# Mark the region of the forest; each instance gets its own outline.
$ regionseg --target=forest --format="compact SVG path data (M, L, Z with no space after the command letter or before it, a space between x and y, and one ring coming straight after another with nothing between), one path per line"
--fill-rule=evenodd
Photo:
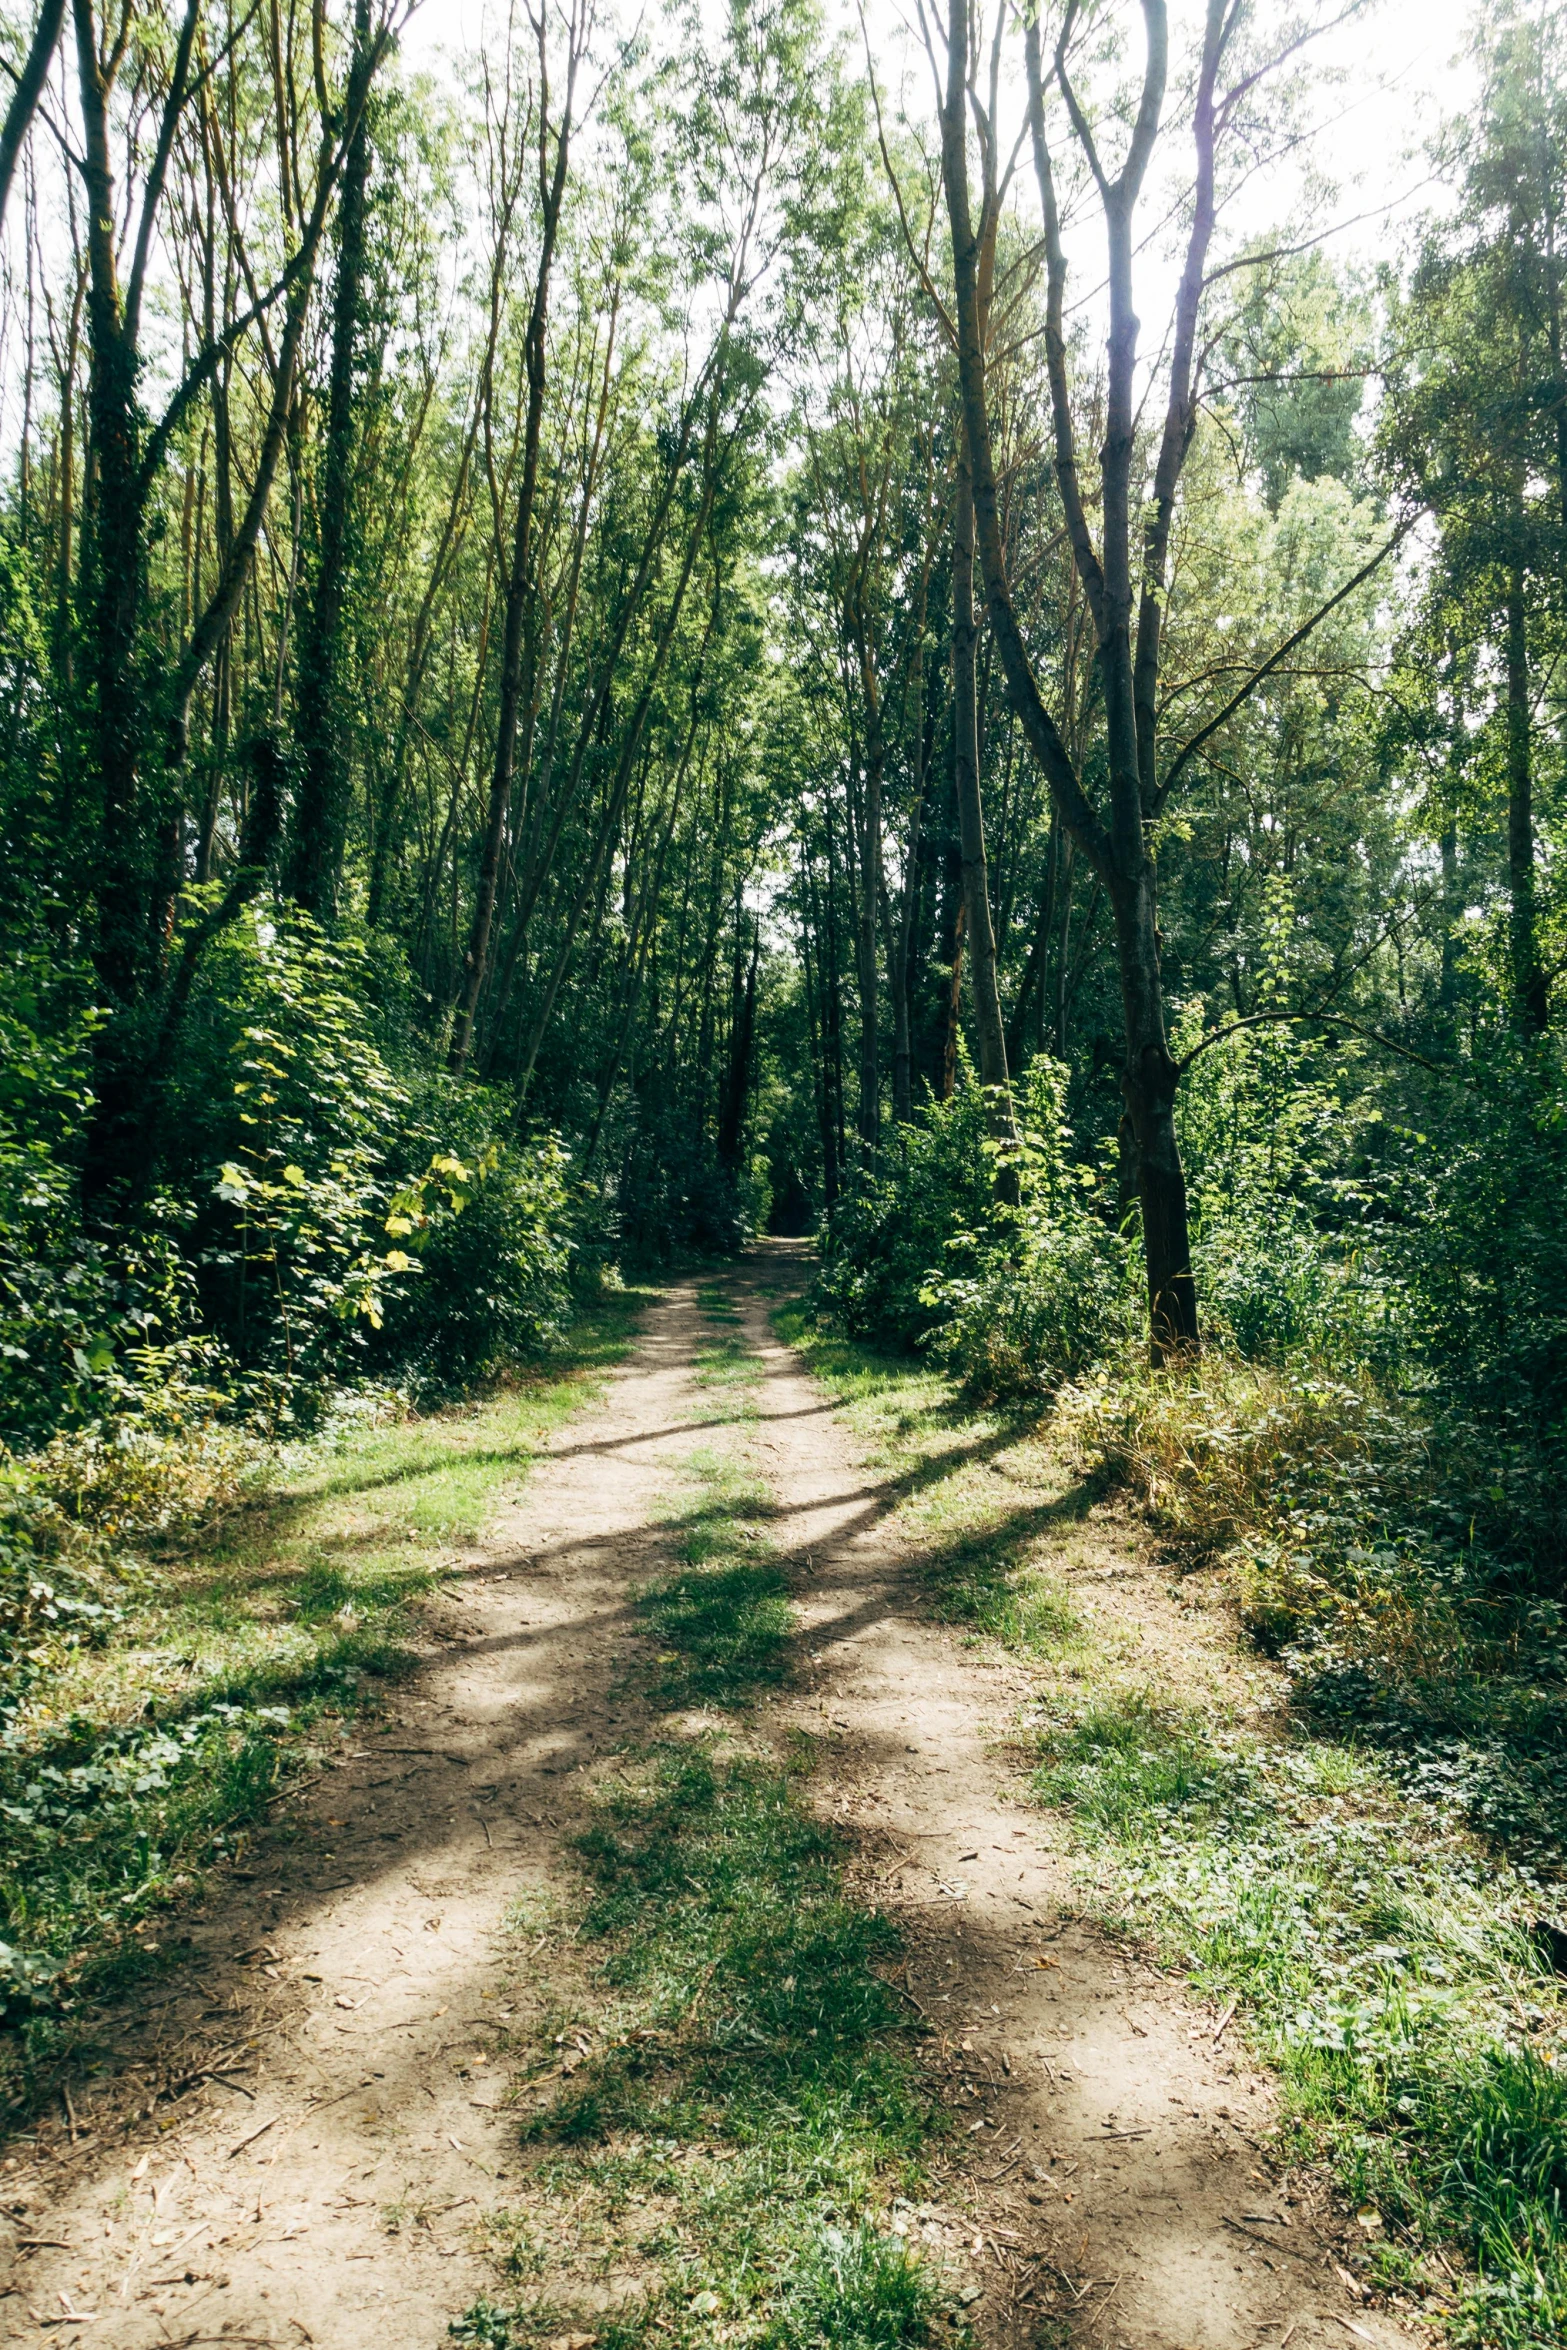
M1554 869L1567 772L1567 26L1552 0L1483 0L1463 28L1457 104L1407 160L1415 198L1363 220L1344 154L1409 141L1396 86L1368 104L1357 61L1415 11L1336 0L922 0L900 15L767 0L612 12L606 0L513 0L464 36L407 0L29 1L0 40L0 2092L17 2129L50 2106L95 2008L168 1964L174 1920L244 1851L278 1784L395 1699L421 1617L491 1520L477 1462L576 1412L673 1284L700 1285L712 1393L749 1395L725 1316L752 1261L801 1267L774 1324L914 1501L934 1478L954 1514L938 1616L1058 1677L1031 1727L1033 1785L1120 1922L1229 2010L1285 2100L1280 2143L1353 2213L1345 2290L1479 2345L1567 2339L1567 1586L1567 910ZM858 2251L750 2254L580 2334L489 2288L452 2332L476 2343L754 2341L768 2350L1078 2339L996 2327L878 2233L879 2164L916 2159L884 2114L855 2154L795 2156L800 2212ZM1153 1679L1064 1664L1036 1571L1049 1510L976 1501L945 1443L1048 1446L1274 1690L1266 1736ZM736 1620L702 1631L652 1585L635 1603L715 1707L786 1599L722 1477L692 1567ZM338 1461L433 1477L448 1482L360 1554L326 1509ZM762 1800L717 1747L713 1803Z

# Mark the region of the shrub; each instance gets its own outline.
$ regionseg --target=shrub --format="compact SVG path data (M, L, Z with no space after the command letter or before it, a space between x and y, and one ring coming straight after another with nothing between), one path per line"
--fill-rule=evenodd
M938 1317L925 1293L944 1266L950 1241L988 1226L993 1210L994 1158L987 1149L988 1129L984 1094L967 1082L945 1103L930 1097L888 1145L879 1171L841 1199L829 1219L816 1294L823 1315L849 1335L912 1348L926 1337Z
M1076 1159L1064 1109L1066 1071L1042 1055L1032 1063L1017 1090L1019 1146L1006 1154L1018 1177L1019 1201L1013 1206L995 1196L1001 1149L992 1137L984 1091L968 1082L946 1103L930 1099L899 1135L888 1167L844 1202L832 1219L826 1261L816 1289L822 1312L849 1333L904 1345L928 1344L968 1384L987 1394L1038 1392L1089 1366L1125 1325L1129 1309L1126 1249L1089 1200L1099 1179Z
M1137 1311L1136 1301L1128 1293L1126 1253L1113 1231L1075 1200L1039 1202L1026 1196L1020 1208L995 1207L982 1233L953 1236L948 1259L963 1265L928 1281L924 1301L942 1317L930 1336L931 1351L955 1370L970 1389L989 1396L1043 1392L1091 1367Z
M570 1157L557 1137L524 1147L490 1141L469 1161L438 1153L423 1179L393 1199L391 1225L415 1252L413 1273L388 1300L375 1355L430 1390L443 1391L493 1374L552 1343L565 1327L572 1305L571 1277L583 1211L569 1184Z

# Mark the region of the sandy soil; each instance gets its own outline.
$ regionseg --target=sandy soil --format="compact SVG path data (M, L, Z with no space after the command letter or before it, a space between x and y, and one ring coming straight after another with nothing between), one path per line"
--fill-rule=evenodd
M526 1491L434 1617L428 1652L382 1728L277 1809L274 1827L188 1921L191 1955L142 2009L105 2018L95 2063L0 2169L0 2340L81 2339L123 2350L205 2343L439 2350L451 2316L494 2285L481 2226L517 2172L503 2101L505 2032L527 1948L501 1930L520 1891L571 1882L562 1842L585 1816L584 1771L654 1722L626 1675L639 1650L632 1595L664 1561L663 1504L681 1462L704 1441L747 1449L777 1498L775 1541L793 1570L802 1627L798 1678L760 1717L763 1735L809 1725L825 1751L814 1798L853 1833L868 1894L904 1915L908 1990L932 2024L944 2092L971 2117L929 2203L897 2223L964 2249L977 2327L994 2350L1070 2339L1109 2350L1258 2350L1414 2342L1340 2276L1339 2222L1308 2183L1276 2181L1257 2146L1269 2118L1269 2087L1232 2056L1230 2026L1084 1924L1050 1825L1026 1805L1003 1735L1031 1681L922 1612L918 1550L890 1524L897 1490L868 1469L766 1317L770 1296L800 1276L796 1255L764 1250L729 1283L762 1366L761 1418L736 1432L691 1369L703 1332L693 1287L667 1291L602 1401L557 1435ZM1063 1558L1066 1571L1099 1581L1151 1640L1225 1671L1215 1629L1194 1631L1122 1534L1101 1527Z

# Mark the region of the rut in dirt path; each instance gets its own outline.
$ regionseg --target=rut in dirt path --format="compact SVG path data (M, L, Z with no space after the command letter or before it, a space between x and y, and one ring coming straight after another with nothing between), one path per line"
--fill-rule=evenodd
M379 1733L365 1732L343 1765L281 1808L298 1836L263 1836L249 1854L250 1882L218 1879L209 1909L192 1920L193 1962L143 2008L106 2020L101 2077L72 2084L79 2137L47 2130L9 2150L0 2196L9 2291L0 2301L0 2340L58 2338L55 2329L121 2350L214 2342L354 2350L439 2350L451 2318L494 2281L475 2220L503 2199L512 2143L496 2049L520 1943L500 1931L518 1894L547 1880L583 1810L575 1774L648 1718L621 1689L638 1631L632 1601L667 1549L659 1505L673 1468L719 1417L690 1374L701 1326L691 1290L676 1290L652 1309L630 1360L610 1377L605 1398L554 1435L525 1491L433 1617L432 1649Z
M811 1414L817 1389L772 1332L766 1307L799 1281L787 1253L778 1250L741 1289L747 1333L765 1371L758 1445L781 1509L773 1532L783 1555L800 1563L801 1690L776 1713L825 1739L818 1800L863 1838L865 1893L901 1913L909 1956L907 1986L933 2028L970 2151L944 2177L944 2203L974 2222L968 2248L982 2298L970 2311L984 2340L1011 2350L1060 2338L1140 2350L1266 2350L1288 2338L1304 2350L1357 2338L1389 2346L1412 2340L1386 2314L1363 2310L1298 2194L1286 2201L1257 2144L1271 2114L1268 2083L1229 2055L1218 2018L1196 2011L1168 1980L1079 1922L1071 1875L998 1743L1041 1679L930 1620L919 1549L890 1522L901 1488L867 1473L838 1423Z
M481 2225L519 2177L516 2131L503 2109L502 2035L527 1990L528 1940L501 1930L518 1899L572 1880L566 1842L587 1818L585 1772L614 1747L683 1725L652 1710L635 1593L669 1561L669 1494L698 1446L748 1453L776 1500L772 1533L793 1581L800 1624L796 1678L751 1718L764 1738L810 1729L823 1756L812 1797L859 1838L863 1895L902 1914L909 1993L933 2026L932 2061L961 2118L929 2205L895 2222L965 2264L976 2330L996 2347L1074 2340L1135 2350L1253 2350L1407 2338L1351 2300L1303 2203L1286 2204L1256 2153L1268 2095L1175 1988L1074 1921L1068 1872L993 1741L1032 1684L926 1615L918 1550L893 1522L903 1488L865 1467L820 1394L770 1332L768 1302L801 1276L796 1252L774 1248L725 1281L760 1366L759 1410L737 1409L695 1372L705 1330L694 1288L670 1289L602 1400L557 1434L436 1623L438 1637L386 1726L283 1810L300 1828L257 1845L248 1884L231 1879L192 1926L196 1956L151 2009L108 2020L99 2077L73 2082L74 2128L12 2149L4 2186L11 2289L0 2305L6 2340L67 2333L125 2350L215 2342L353 2350L438 2350L451 2317L496 2284Z

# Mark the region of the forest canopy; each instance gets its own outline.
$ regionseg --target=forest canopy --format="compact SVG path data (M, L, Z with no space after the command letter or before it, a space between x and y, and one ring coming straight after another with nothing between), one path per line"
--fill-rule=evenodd
M1558 215L1567 159L1553 19L1493 5L1470 28L1474 104L1434 145L1435 202L1375 265L1341 253L1319 137L1341 11L1241 5L920 13L901 52L804 0L616 19L582 4L512 12L450 71L419 63L395 8L48 0L11 32L0 185L5 210L0 1268L0 1426L18 1462L56 1442L307 1427L356 1381L450 1394L546 1346L608 1267L732 1249L751 1231L819 1232L821 1311L885 1343L936 1347L984 1391L1045 1394L1111 1360L1317 1367L1465 1433L1509 1559L1555 1555L1551 1480L1564 1399L1558 822L1567 436Z

